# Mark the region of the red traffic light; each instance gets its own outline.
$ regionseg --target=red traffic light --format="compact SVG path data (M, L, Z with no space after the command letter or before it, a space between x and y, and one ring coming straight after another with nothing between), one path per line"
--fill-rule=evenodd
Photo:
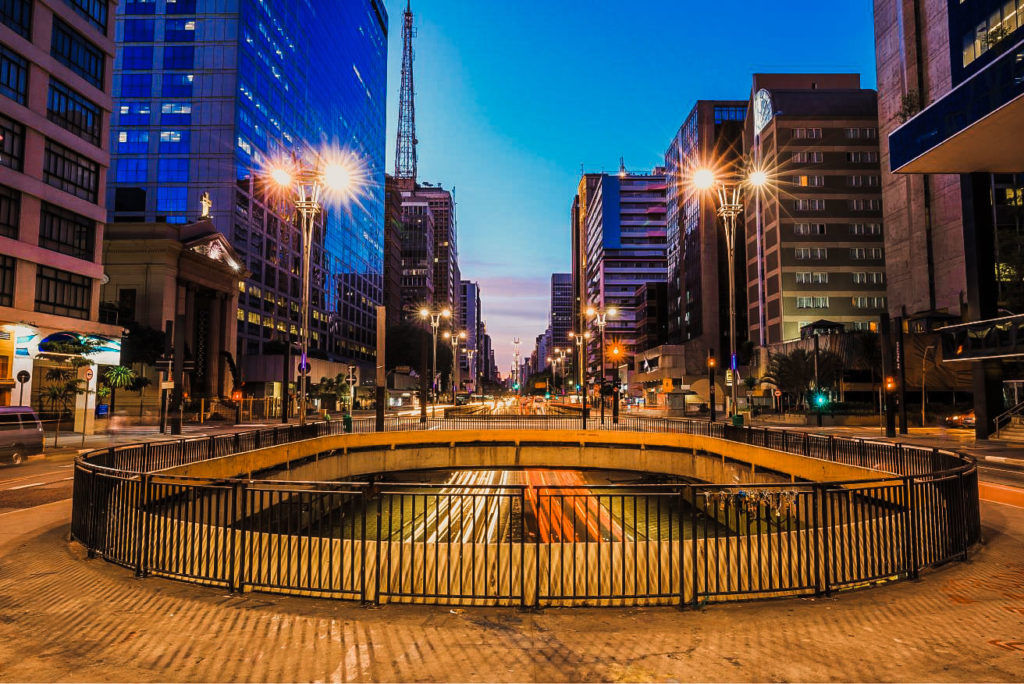
M890 392L895 391L896 387L896 382L895 377L891 376L887 376L885 379L885 387L886 391Z

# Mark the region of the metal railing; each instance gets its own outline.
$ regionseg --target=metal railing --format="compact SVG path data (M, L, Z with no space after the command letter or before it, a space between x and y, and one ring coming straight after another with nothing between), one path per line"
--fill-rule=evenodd
M71 534L91 552L136 571L231 588L343 598L375 603L398 601L451 604L532 606L668 604L687 606L726 600L822 594L879 581L917 576L922 569L963 558L981 537L976 472L973 460L950 451L784 430L736 427L703 421L624 417L618 425L606 423L603 429L697 434L880 470L873 479L845 482L622 485L562 484L550 481L528 484L320 482L191 478L161 474L156 470L256 448L345 431L343 423L321 423L97 450L77 459ZM580 419L514 417L389 420L388 430L431 429L579 429ZM354 421L352 430L372 431L372 419Z
M995 437L999 438L1001 430L1013 421L1014 417L1020 416L1024 410L1024 400L995 417L994 421L995 431Z

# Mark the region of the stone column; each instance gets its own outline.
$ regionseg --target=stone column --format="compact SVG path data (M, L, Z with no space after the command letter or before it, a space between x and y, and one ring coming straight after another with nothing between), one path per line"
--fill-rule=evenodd
M224 317L224 301L225 297L223 293L215 293L208 303L209 309L209 321L207 335L207 359L206 376L210 392L219 397L224 397L223 365L221 354L223 350L223 328L225 324Z

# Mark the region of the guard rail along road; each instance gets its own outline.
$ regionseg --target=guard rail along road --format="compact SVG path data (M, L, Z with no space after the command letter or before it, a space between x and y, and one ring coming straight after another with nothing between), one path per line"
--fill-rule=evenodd
M616 449L663 450L670 459L698 458L696 443L704 453L738 454L746 450L843 472L862 468L866 476L844 481L812 481L775 472L755 481L710 484L679 479L661 484L594 485L556 481L481 484L469 477L438 484L295 479L301 468L322 459L355 459L360 455L335 445L328 454L314 445L374 440L372 435L345 436L343 422L323 422L199 438L111 447L80 455L75 464L72 537L94 555L133 570L139 576L154 575L241 591L261 591L364 601L535 607L583 605L674 605L688 607L729 600L816 595L918 576L921 570L965 558L980 539L977 469L972 458L952 451L767 428L739 427L706 421L629 417L602 426L595 419L582 431L580 418L463 416L437 419L387 418L381 458L395 459L395 449L482 445L487 434L514 434L517 460L521 442L539 448L568 449L613 442ZM278 449L292 454L307 446L308 452L284 465L294 476L289 480L239 468L232 477L194 477L171 472L202 468ZM373 433L373 418L353 422L354 433Z

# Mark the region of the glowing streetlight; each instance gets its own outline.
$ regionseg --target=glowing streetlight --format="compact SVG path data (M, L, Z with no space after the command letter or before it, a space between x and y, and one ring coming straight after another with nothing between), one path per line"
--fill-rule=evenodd
M605 327L609 316L615 317L618 313L616 307L602 308L596 308L592 306L588 306L586 310L586 316L594 318L600 334L601 360L600 368L601 370L601 381L600 385L601 389L601 423L604 424L604 394L603 389L606 382L605 353ZM615 421L617 423L617 412Z
M447 308L434 311L426 307L422 307L419 312L422 319L429 319L432 331L432 351L431 384L432 389L431 398L431 412L433 417L435 413L434 400L434 395L436 391L435 383L436 367L437 332L441 319L447 319L451 317L451 311ZM425 422L425 414L421 420Z
M580 393L582 397L582 426L585 431L587 425L587 389L586 366L584 362L584 356L587 343L591 337L591 333L588 331L578 335L574 330L568 333L569 338L573 340L577 348L579 358L580 380L581 382Z
M715 183L715 175L713 171L705 168L701 168L694 172L692 180L694 187L700 190L707 190L713 187Z
M466 331L460 331L454 334L450 331L446 331L443 337L451 343L453 357L452 372L452 396L453 404L455 404L458 385L460 380L459 375L459 370L458 345L460 340L465 340L467 336Z
M301 220L302 244L302 289L301 302L302 324L301 328L300 425L305 425L308 387L309 300L312 236L314 219L322 209L323 199L346 201L353 199L365 183L365 172L362 160L353 153L332 149L325 149L320 151L308 150L302 158L297 155L273 164L265 170L265 174L274 185L294 198L294 203Z

